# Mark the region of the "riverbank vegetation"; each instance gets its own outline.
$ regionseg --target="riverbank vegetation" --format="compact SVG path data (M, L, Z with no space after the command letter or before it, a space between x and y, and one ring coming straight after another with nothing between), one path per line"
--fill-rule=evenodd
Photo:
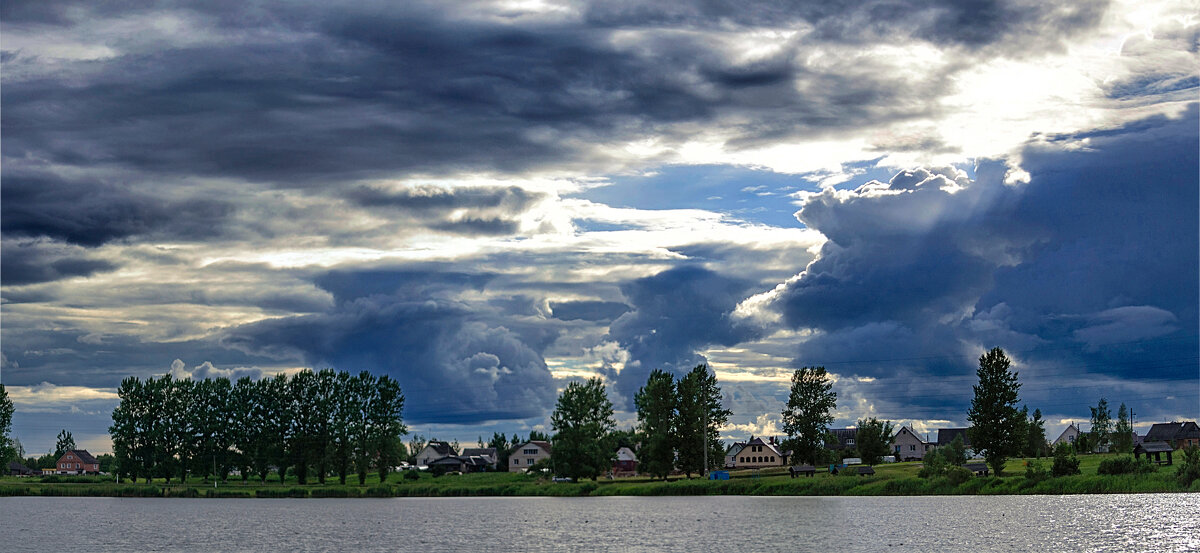
M1125 462L1121 454L1080 455L1080 474L1052 477L1038 459L1013 459L1009 466L1026 468L1023 474L1011 469L1011 477L979 477L952 472L929 478L918 477L921 463L896 463L875 466L876 475L863 477L850 470L837 475L821 472L812 477L791 478L783 468L731 472L729 480L706 480L675 475L664 481L649 476L568 483L554 482L547 476L513 473L450 474L436 477L429 473L391 474L381 482L373 473L363 485L301 484L292 476L283 482L231 481L215 486L193 476L185 483L160 479L135 484L115 482L111 477L57 477L48 482L40 478L0 477L0 496L61 496L247 498L353 498L491 496L645 496L700 495L795 496L976 495L1200 492L1200 478L1186 483L1180 474L1196 472L1192 464L1200 465L1200 454L1192 453L1180 464L1147 469L1140 463ZM1131 467L1131 471L1119 474L1102 474L1120 467Z

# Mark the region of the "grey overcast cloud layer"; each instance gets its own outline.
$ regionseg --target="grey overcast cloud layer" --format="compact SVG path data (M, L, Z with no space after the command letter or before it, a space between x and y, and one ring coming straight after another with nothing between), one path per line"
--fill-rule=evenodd
M706 361L715 369L733 414L725 436L777 434L791 369L824 364L837 378L839 426L871 415L913 425L918 432L964 424L978 356L993 345L1007 349L1021 374L1023 402L1046 413L1054 434L1102 398L1134 407L1140 423L1200 416L1200 130L1200 24L1196 0L1119 1L615 2L473 2L6 2L0 6L0 155L0 377L17 405L14 433L32 454L45 451L64 427L84 446L104 452L116 387L124 376L260 376L323 367L391 374L407 392L406 419L416 433L466 441L495 432L544 430L559 389L572 379L601 376L628 427L632 395L655 367L680 373Z

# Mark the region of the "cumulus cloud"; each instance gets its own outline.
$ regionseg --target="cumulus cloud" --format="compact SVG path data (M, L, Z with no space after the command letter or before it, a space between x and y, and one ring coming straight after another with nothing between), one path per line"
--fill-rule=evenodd
M353 371L367 369L395 377L406 392L406 420L416 423L429 422L464 424L493 420L520 419L540 415L552 404L555 394L551 374L538 347L545 347L506 327L502 314L488 310L485 304L460 299L464 286L481 286L488 276L414 271L338 271L317 278L317 283L336 297L336 305L326 313L267 320L230 329L221 340L225 346L259 354L299 360L307 365Z
M208 361L204 362L189 369L181 359L175 359L170 366L170 370L166 373L177 379L203 380L208 379L226 379L233 381L246 377L256 380L260 379L265 375L261 369L254 367L238 367L226 369L218 368Z
M828 238L817 259L788 281L741 304L736 314L747 323L809 330L796 347L796 365L822 364L839 373L877 378L860 384L869 390L892 390L872 397L885 400L896 393L919 404L926 418L948 418L944 408L962 406L965 395L929 392L953 384L967 390L978 353L997 344L1010 350L1030 380L1026 397L1049 403L1050 388L1035 379L1069 369L1113 377L1144 375L1148 368L1164 379L1187 379L1195 375L1181 370L1194 355L1197 302L1196 137L1194 104L1179 118L1154 117L1116 128L1031 142L1020 159L1030 181L1016 185L1004 183L1005 166L990 161L979 164L974 180L952 167L900 172L887 183L872 181L853 190L830 189L806 196L797 217ZM1086 389L1071 397L1083 406L1095 400ZM882 413L895 418L912 417L912 413Z

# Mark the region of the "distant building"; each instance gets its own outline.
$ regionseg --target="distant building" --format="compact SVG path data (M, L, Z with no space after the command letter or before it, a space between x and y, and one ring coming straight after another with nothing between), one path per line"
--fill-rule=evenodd
M34 475L35 471L27 467L23 464L17 461L13 461L8 463L7 467L9 476L29 476Z
M614 475L632 475L636 474L638 462L636 455L629 447L620 447L615 454L616 458L614 463L613 470Z
M830 449L838 450L856 448L857 428L842 428L840 429L829 429L828 433L833 435L837 442L830 444Z
M939 448L951 444L956 437L961 436L963 442L966 447L970 448L971 445L968 433L966 428L948 428L946 429L938 429L938 438L936 444Z
M552 443L544 441L528 441L516 447L510 455L508 471L513 472L520 472L525 471L539 461L551 458L552 450Z
M891 442L892 447L896 460L910 461L923 459L924 454L931 448L931 445L908 426L902 426L893 438Z
M449 443L442 441L431 441L419 452L416 458L418 466L428 466L434 461L449 456L457 455L459 453Z
M1053 441L1053 445L1056 446L1061 443L1073 444L1077 441L1080 434L1080 429L1072 422L1060 435L1060 436Z
M462 456L467 457L477 456L485 459L492 470L496 470L497 460L497 455L496 448L486 447L488 448L464 448L461 453Z
M1195 421L1180 421L1182 422L1158 423L1154 424L1143 439L1143 443L1164 442L1171 444L1174 449L1183 449L1187 447L1200 445L1200 428Z
M99 473L99 463L87 450L73 449L63 453L56 463L56 472L59 474L72 474Z
M760 437L750 439L734 456L734 468L760 468L778 466L786 466L788 457L791 452L781 451L780 445L774 437L765 440Z
M734 468L736 465L736 455L746 444L746 442L735 442L725 451L725 462L724 466L727 468Z

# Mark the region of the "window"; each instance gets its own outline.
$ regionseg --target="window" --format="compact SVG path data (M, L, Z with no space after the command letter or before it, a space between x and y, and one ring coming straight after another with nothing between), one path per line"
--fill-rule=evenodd
M529 455L535 455L539 452L538 451L537 449L524 449L522 454Z
M527 465L530 465L534 464L534 459L530 458L528 459L527 460Z
M770 462L775 462L775 457L773 456L770 457Z
M916 449L916 445L910 445L910 451L915 451Z
M519 465L519 460L514 458L513 460L512 458L512 464L515 465Z
M847 445L853 445L855 444L855 440L853 439L847 439L846 441Z

